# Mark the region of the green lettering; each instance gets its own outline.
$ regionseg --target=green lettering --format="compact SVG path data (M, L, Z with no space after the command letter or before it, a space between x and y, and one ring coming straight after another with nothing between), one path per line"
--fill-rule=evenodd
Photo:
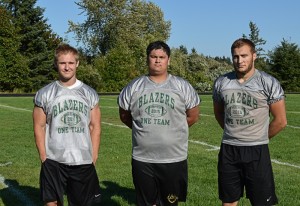
M164 93L160 93L160 103L164 103Z
M235 97L233 92L232 94L230 104L235 103Z
M138 98L140 99L138 100L139 104L139 109L142 105L143 99L142 101L143 97L142 96Z
M237 103L241 103L241 93L238 92L237 95Z
M53 110L52 114L53 112L53 117L56 117L58 114L57 106L55 104L52 109Z
M159 102L159 92L156 92L155 95L155 102Z
M78 111L78 101L77 100L73 100L74 107L73 110Z
M170 107L173 109L174 109L175 101L172 97L171 99L171 103Z
M147 104L148 102L148 100L146 94L145 94L143 98L143 105Z
M69 107L67 101L64 101L64 111L69 110Z
M166 94L165 97L165 103L168 107L169 105L169 95Z

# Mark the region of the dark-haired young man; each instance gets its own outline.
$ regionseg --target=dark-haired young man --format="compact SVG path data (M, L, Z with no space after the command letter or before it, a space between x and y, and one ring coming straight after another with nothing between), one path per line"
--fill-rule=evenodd
M170 49L168 45L160 40L149 44L146 51L147 52L148 74L135 79L126 86L121 92L118 99L120 118L122 122L132 129L132 173L137 199L137 205L141 206L166 205L178 205L178 201L185 201L187 193L187 161L188 139L188 129L199 119L199 107L200 99L194 89L187 81L183 79L168 73L168 67L170 60Z

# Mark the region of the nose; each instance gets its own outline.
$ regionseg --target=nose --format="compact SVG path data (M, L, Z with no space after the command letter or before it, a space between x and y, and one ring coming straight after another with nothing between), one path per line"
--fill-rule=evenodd
M64 69L67 70L69 69L69 64L67 63L64 64Z
M238 63L241 63L245 61L245 57L241 56L239 56L238 59Z

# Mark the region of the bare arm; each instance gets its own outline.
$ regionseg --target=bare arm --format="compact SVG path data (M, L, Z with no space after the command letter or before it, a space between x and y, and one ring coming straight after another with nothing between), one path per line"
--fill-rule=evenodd
M200 110L198 105L194 107L190 109L189 109L186 111L187 121L189 127L191 126L198 121L199 117L199 112Z
M280 101L274 103L269 106L270 111L273 117L273 118L269 125L269 139L271 139L273 137L286 127L287 123L286 113L285 106L285 102L284 100L280 100Z
M214 112L215 118L222 129L224 129L224 105L222 103L214 101L213 106L214 108Z
M40 159L43 163L46 159L45 138L46 128L46 115L43 110L42 108L35 106L33 110L33 123L35 140L36 146L38 150Z
M119 112L120 120L127 126L132 129L132 119L131 112L123 109L124 108L119 107Z
M91 111L91 119L89 127L90 131L92 146L92 152L93 164L95 165L98 158L99 148L100 148L101 132L101 113L98 103Z

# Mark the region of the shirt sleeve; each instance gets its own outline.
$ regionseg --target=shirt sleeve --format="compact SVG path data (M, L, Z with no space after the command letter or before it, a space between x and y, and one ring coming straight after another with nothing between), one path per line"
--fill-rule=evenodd
M131 89L130 85L126 85L128 86L124 87L118 97L118 102L117 102L119 106L120 107L125 110L128 111L129 111L130 104L131 94Z
M190 109L200 104L201 100L198 94L194 88L188 83L187 86L187 91L186 104L186 108L189 109Z
M222 101L220 93L220 78L219 78L215 80L213 88L213 93L212 95L213 101L217 102L221 102Z
M40 90L35 94L33 101L34 105L41 108L44 108L43 98L41 93Z
M274 103L284 98L284 91L281 86L279 81L274 77L264 72L261 72L261 76L262 80L261 80L264 91L267 97L267 103L270 104Z

